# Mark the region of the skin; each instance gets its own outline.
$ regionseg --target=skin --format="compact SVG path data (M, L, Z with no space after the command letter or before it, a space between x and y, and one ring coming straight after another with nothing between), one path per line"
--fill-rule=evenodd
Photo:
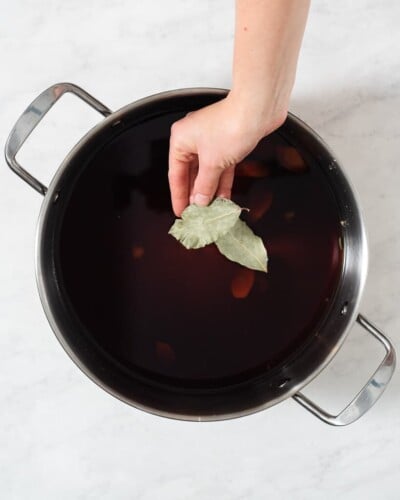
M287 115L290 97L294 82L298 57L307 17L310 0L236 0L236 13L232 87L226 98L216 103L191 113L171 126L168 174L173 212L179 217L190 202L206 207L216 195L230 199L235 166L252 151L260 140L283 124Z

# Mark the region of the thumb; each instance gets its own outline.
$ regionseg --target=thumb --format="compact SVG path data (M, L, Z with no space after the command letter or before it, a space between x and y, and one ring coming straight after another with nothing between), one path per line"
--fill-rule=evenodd
M199 160L199 167L198 174L195 180L191 197L190 202L200 206L207 206L213 198L218 188L220 178L224 170L223 168L215 166L202 162L200 157Z

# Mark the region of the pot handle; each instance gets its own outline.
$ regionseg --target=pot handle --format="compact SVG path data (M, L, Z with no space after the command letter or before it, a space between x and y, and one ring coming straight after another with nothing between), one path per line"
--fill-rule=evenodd
M7 140L5 148L5 158L10 168L34 189L43 195L47 193L47 187L25 170L16 160L16 155L28 137L45 115L64 93L70 92L76 95L100 113L106 116L110 115L112 111L80 87L70 83L60 83L50 87L39 95L27 108L20 117L13 128Z
M396 356L394 348L391 342L377 327L372 324L363 316L359 314L356 321L368 332L381 342L386 350L386 354L382 362L367 383L349 404L336 416L328 413L300 392L293 396L294 400L324 422L336 426L344 426L354 422L367 412L375 403L385 390L394 372L396 363Z

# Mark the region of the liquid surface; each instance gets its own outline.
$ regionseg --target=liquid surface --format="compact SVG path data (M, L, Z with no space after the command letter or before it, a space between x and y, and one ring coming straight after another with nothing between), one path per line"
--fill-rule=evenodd
M169 114L144 123L124 132L99 152L83 170L64 216L60 236L61 271L65 290L77 315L95 342L126 367L151 379L178 386L218 386L241 381L265 372L282 363L311 337L319 320L324 316L336 287L341 270L340 228L335 201L323 173L302 153L297 152L276 133L261 142L253 154L237 168L232 200L251 211L241 216L264 242L269 255L268 274L250 271L224 258L213 245L199 250L187 250L167 233L175 218L171 210L167 176L169 127L181 115Z

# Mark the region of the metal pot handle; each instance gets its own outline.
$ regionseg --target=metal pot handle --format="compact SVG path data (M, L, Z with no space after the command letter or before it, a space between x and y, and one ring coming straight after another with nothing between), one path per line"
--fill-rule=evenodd
M324 422L336 426L343 426L352 423L358 419L372 407L382 394L386 388L394 372L396 363L396 357L394 348L390 340L375 326L368 321L365 317L360 314L357 318L357 322L382 343L386 351L386 354L382 362L367 383L349 404L336 416L328 413L301 393L297 393L293 397L297 402Z
M43 195L47 193L47 187L40 182L24 169L16 160L16 155L26 140L34 129L45 115L61 96L67 92L73 93L100 113L106 116L110 115L112 111L80 87L70 83L60 83L50 87L39 95L28 107L19 118L12 130L7 140L5 148L5 158L10 168L26 182L37 191Z

